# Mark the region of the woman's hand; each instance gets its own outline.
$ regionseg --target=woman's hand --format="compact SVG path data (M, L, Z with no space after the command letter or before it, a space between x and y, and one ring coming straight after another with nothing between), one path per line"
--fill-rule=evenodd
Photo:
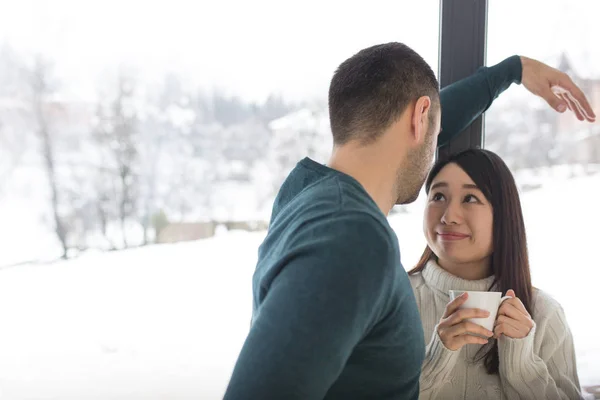
M534 326L533 320L520 300L516 296L514 290L509 290L506 296L512 296L513 298L505 300L499 309L494 331L494 337L497 338L503 334L508 337L516 339L526 337Z
M488 340L481 337L473 336L475 334L490 338L494 333L479 325L465 320L472 318L485 318L489 316L489 312L479 309L457 309L468 299L468 292L463 294L447 304L444 314L437 328L437 333L445 347L450 350L455 351L467 344L486 344Z

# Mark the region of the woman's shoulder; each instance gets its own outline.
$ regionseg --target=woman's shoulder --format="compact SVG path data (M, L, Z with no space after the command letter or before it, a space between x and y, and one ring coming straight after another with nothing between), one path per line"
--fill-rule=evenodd
M539 289L534 288L533 297L534 303L532 316L535 323L535 333L536 353L541 354L542 348L546 343L551 349L565 341L572 341L572 334L567 317L561 304L549 293Z
M564 315L564 311L562 305L552 295L547 292L537 288L533 288L533 318L536 322L550 319L555 317Z
M409 280L413 290L415 290L424 285L425 285L425 281L422 275L422 271L420 271L408 274Z

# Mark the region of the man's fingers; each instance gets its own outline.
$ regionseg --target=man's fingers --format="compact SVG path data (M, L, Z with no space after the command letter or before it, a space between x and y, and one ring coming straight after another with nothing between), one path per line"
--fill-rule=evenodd
M548 104L554 109L559 112L565 112L567 108L571 109L579 119L587 120L591 122L595 122L596 116L588 100L583 92L572 80L567 74L540 62L526 57L521 57L522 67L523 67L522 82L525 87L531 92L545 99Z
M567 106L569 110L573 111L573 109L574 105L572 105L568 98L565 94L561 93L557 96L563 101L564 101Z
M543 91L541 95L552 108L561 113L565 112L569 106L568 104L562 96L562 93L556 93L549 88Z
M586 119L584 116L583 110L579 104L575 99L573 96L571 96L568 92L561 95L568 105L570 110L574 112L576 116L579 121L583 121Z
M567 92L565 96L575 109L578 117L581 121L587 120L592 121L596 120L594 119L589 117L583 107L580 101L579 101L572 95L568 92Z
M580 88L576 85L568 75L565 80L561 80L561 85L566 89L569 96L574 97L575 102L579 105L585 118L591 121L595 120L596 116L587 98Z
M578 86L574 84L570 78L565 75L564 79L561 79L560 83L552 87L552 91L557 95L562 95L563 99L571 105L573 111L579 110L578 119L580 115L583 120L587 120L591 122L595 122L596 116L589 103L588 99Z

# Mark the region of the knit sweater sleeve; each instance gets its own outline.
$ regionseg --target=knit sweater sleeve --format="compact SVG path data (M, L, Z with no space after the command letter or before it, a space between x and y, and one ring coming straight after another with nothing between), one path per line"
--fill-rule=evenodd
M554 303L538 317L534 314L536 321L533 328L525 338L515 339L502 336L499 340L500 376L503 388L507 398L512 399L550 400L557 399L578 399L582 398L576 367L576 362L573 339L562 308L558 303Z
M420 380L420 393L419 398L420 400L436 398L440 389L447 383L456 364L460 354L460 350L454 351L446 348L438 335L436 326L433 333L431 341L426 347L426 352L424 361L422 365L422 370Z
M460 350L454 351L447 348L443 343L437 332L440 318L444 311L445 305L448 301L436 299L430 287L426 285L422 273L410 275L410 282L414 292L424 330L426 342L425 355L421 370L419 383L420 389L419 400L437 399L442 389L452 378L455 373L455 369L460 358L461 354ZM439 280L441 277L436 276L429 279ZM425 272L432 272L428 270Z

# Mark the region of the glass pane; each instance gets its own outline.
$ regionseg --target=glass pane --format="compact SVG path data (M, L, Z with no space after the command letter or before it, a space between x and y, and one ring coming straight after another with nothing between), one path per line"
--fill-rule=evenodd
M564 309L574 336L580 379L583 386L600 384L600 349L597 338L599 323L590 313L600 276L592 251L597 245L596 229L600 222L596 209L600 176L600 123L579 122L572 113L557 114L541 98L535 98L521 86L509 89L498 100L486 115L486 147L502 156L511 168L520 187L525 216L534 286L544 290L560 302ZM585 0L563 1L529 1L506 0L489 2L488 65L494 64L511 55L518 54L539 60L568 73L587 94L596 113L600 111L600 52L596 42L600 32L597 16L600 10L595 2Z
M327 108L328 82L339 63L364 47L383 42L402 41L415 49L437 70L438 44L438 3L377 0L366 3L309 0L301 2L223 0L210 2L171 1L21 1L3 4L0 19L0 240L4 245L0 254L0 389L7 398L103 398L219 398L249 327L251 307L251 277L275 192L287 172L305 155L324 162L331 147ZM411 267L424 245L421 232L421 207L417 204L391 217L401 236L404 264Z

